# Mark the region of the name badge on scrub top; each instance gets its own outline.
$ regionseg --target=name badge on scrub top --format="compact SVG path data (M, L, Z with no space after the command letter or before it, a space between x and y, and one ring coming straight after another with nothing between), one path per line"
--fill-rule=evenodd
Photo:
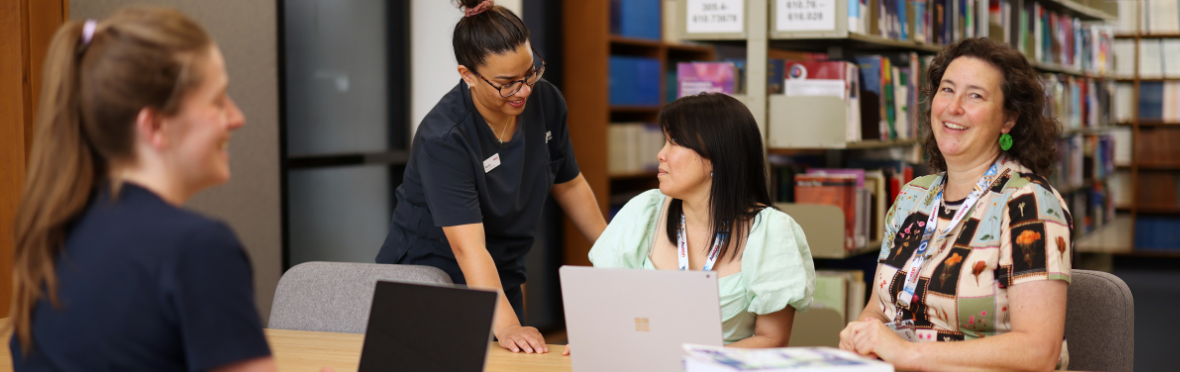
M497 152L483 162L485 173L487 173L499 166L501 163L500 158Z

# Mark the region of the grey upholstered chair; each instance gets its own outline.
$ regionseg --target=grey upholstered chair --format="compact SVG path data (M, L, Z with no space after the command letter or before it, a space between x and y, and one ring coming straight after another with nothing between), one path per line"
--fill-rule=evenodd
M1068 370L1103 371L1133 371L1134 349L1134 302L1130 290L1122 280L1112 274L1096 271L1074 269L1071 275L1071 283L1068 288L1067 310L1065 326L1065 337L1067 341L1070 360Z
M281 277L276 290L268 327L276 329L283 329L351 333L364 333L367 325L375 284L379 280L385 280L432 283L451 283L450 277L440 269L428 266L383 264L320 262L307 262L291 268Z

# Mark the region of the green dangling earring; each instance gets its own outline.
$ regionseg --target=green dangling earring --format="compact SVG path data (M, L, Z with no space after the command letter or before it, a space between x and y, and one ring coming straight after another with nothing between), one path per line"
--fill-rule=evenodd
M999 138L999 142L1000 146L1003 151L1008 151L1012 147L1013 143L1013 139L1011 135L1007 133L1003 133Z

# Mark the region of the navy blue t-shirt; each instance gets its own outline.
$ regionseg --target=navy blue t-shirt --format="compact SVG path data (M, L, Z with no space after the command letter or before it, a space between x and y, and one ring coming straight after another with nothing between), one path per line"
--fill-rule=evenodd
M443 97L421 122L414 137L411 155L401 184L396 191L397 202L390 231L376 259L377 263L422 264L442 268L457 284L466 282L441 227L477 223L483 223L487 248L496 265L504 288L511 300L513 291L525 281L525 257L531 247L544 204L554 184L571 181L580 174L570 140L566 121L567 111L563 96L558 89L544 79L535 85L517 124L517 129L510 141L501 144L475 107L470 92L462 81ZM501 164L485 172L484 161L498 154Z
M153 192L131 183L124 183L117 198L110 198L109 187L102 187L67 235L65 247L56 261L59 309L42 297L32 315L33 348L26 358L15 335L9 343L15 371L203 371L246 360L271 355L254 301L252 273L248 258L233 232L224 224L168 204Z

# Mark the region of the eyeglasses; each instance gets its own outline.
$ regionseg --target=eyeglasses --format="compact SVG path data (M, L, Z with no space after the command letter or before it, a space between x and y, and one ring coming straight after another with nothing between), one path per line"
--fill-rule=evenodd
M491 86L496 89L501 97L506 98L511 97L521 90L525 83L531 88L540 80L545 70L546 63L542 57L533 48L532 51L542 63L539 68L535 67L524 79L513 81L503 85L499 85L490 81L474 70L469 70L477 76L478 76Z

